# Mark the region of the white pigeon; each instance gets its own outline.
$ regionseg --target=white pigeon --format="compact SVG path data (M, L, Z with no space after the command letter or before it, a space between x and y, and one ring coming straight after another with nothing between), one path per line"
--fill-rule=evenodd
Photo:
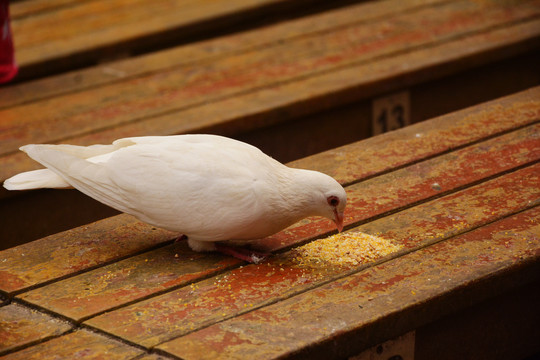
M333 178L320 172L287 167L251 145L221 136L209 135L178 135L137 137L116 140L110 145L77 146L71 145L27 145L19 148L47 168L18 174L6 180L3 186L9 190L73 187L93 198L122 212L128 213L151 225L187 235L189 246L196 251L224 250L219 244L225 241L247 241L260 239L273 234L308 216L321 216L334 220L340 232L343 227L343 214L346 204L346 194L342 186ZM255 257L229 251L224 251L243 259L256 261Z

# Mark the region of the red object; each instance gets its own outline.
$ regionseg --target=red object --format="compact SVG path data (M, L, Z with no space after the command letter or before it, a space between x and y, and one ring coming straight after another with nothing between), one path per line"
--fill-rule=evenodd
M14 51L11 28L10 27L9 13L8 0L0 0L0 83L8 82L17 74L18 68L15 62Z

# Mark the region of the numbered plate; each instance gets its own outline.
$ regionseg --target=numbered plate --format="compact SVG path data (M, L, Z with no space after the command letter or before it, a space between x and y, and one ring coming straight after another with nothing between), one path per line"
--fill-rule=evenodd
M409 92L406 91L375 99L373 102L372 110L372 135L375 135L400 128L410 124L410 99Z

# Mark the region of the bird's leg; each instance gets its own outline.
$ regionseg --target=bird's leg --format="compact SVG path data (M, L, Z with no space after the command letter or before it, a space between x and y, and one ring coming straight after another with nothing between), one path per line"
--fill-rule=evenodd
M174 243L179 243L177 242L188 240L188 239L187 235L183 234L179 236L175 239Z
M217 251L227 255L229 255L244 261L257 264L265 260L271 254L267 253L259 252L243 248L226 245L222 243L216 242L199 241L191 239L186 237L188 241L188 244L192 250L199 252Z
M219 243L215 243L215 249L223 254L230 255L237 258L241 260L248 261L246 262L257 264L265 260L271 253L265 253L237 247L230 246Z

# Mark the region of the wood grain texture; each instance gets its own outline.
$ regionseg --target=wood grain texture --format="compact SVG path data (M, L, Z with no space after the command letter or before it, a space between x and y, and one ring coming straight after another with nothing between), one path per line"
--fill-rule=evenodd
M255 358L300 357L328 358L349 356L371 346L513 289L539 280L540 161L538 88L533 89L302 160L293 165L327 171L345 185L349 200L345 219L347 230L376 235L402 247L398 251L361 265L306 266L295 261L291 248L308 241L315 243L335 229L328 220L309 218L257 244L260 248L279 252L260 265L246 265L237 260L214 254L195 254L183 243L172 243L175 234L145 225L124 214L0 253L0 286L2 297L51 316L57 314L90 331L78 329L66 335L54 334L48 341L35 345L31 339L22 350L8 353L8 358L30 358L47 353L63 356L79 351L98 358L106 351L119 358L130 358L155 348L162 354L184 358L232 358L249 355Z
M84 323L147 347L151 347L170 339L209 325L270 304L281 301L351 272L362 270L365 266L349 269L329 267L322 263L321 268L304 268L291 262L286 253L260 265L248 265L180 289L92 318ZM501 218L537 205L540 193L536 185L540 179L540 166L536 165L488 182L369 223L353 229L385 238L412 251L474 229ZM320 234L311 226L308 231L312 238Z
M497 283L504 273L515 267L528 267L527 276L534 278L534 271L538 271L540 209L537 208L503 219L471 232L455 237L381 264L275 304L214 325L163 344L157 348L185 359L222 359L239 358L247 354L254 358L306 358L321 359L345 357L355 353L383 337L392 337L428 322L441 313L450 313L460 302L477 303L492 294ZM474 291L471 287L486 289L482 283L490 283L490 291ZM514 278L517 284L528 281Z
M350 6L344 9L333 10L285 22L231 35L225 35L217 38L184 45L168 49L75 71L44 79L34 81L29 84L22 84L9 87L9 91L0 88L0 108L37 100L61 94L84 90L84 89L148 74L203 61L208 61L238 53L254 50L287 42L299 37L312 36L322 32L330 31L334 28L346 26L360 22L372 22L399 11L403 12L439 3L443 0L409 0L391 3L385 2L360 4ZM18 9L21 5L33 2L26 1L13 10ZM50 4L41 2L43 6Z
M34 343L40 342L52 337L60 335L70 330L72 326L66 322L61 321L39 312L22 306L17 304L10 304L0 308L0 355L28 345Z
M144 351L124 344L120 342L86 330L77 330L77 331L64 335L34 346L4 356L2 360L28 360L32 359L39 360L47 357L57 359L67 359L80 358L98 360L98 359L125 360L132 359L139 355L143 355Z
M481 106L452 114L311 157L292 163L293 166L315 169L329 174L342 183L353 183L382 172L443 153L452 149L540 120L539 87ZM11 249L0 252L0 270L0 290L10 294L42 283L51 281L143 250L174 238L175 234L161 230L155 230L126 215L121 215ZM523 149L523 155L513 150L503 152L507 161L489 165L489 157L483 157L487 162L482 166L494 166L494 172L501 171L514 162L515 166L539 156L533 135L538 127L534 126L505 137L525 140L526 145L514 144L507 149ZM275 249L286 246L292 242L306 241L314 232L323 233L334 229L327 221L318 221L308 226L302 223L267 239L263 245ZM372 199L353 194L361 194L364 185L360 184L350 189L355 189L351 195L359 203L351 202L357 218L346 218L350 224L391 209L388 204L376 206L379 212L358 213ZM439 164L453 170L452 166L445 165L444 158L425 163L425 169L436 169ZM396 180L391 174L386 180L375 180L370 183L376 184L380 181L382 191L387 191L386 184ZM495 146L496 141L487 141L487 149L501 149L505 142ZM443 177L432 181L440 181L447 191L458 184L446 184ZM424 179L425 188L431 197L437 194ZM421 199L414 188L410 192L415 202ZM83 256L76 256L83 244L88 249ZM474 156L470 150L462 150L460 156ZM406 201L393 206L406 206ZM406 176L412 179L416 176L411 173ZM444 177L444 170L438 172ZM396 192L395 199L401 198ZM422 183L417 177L416 183Z
M253 20L263 16L318 3L317 1L249 0L235 0L226 2L212 1L161 0L153 2L151 6L140 0L117 0L113 1L93 0L74 2L60 0L48 3L44 1L15 2L11 7L13 15L12 25L21 77L46 76L46 70L58 71L89 64L125 53L140 52L156 46L164 46L184 41L202 33L226 28L248 18Z
M153 227L143 223L128 215L124 214L48 237L0 252L0 292L11 294L45 282L51 281L112 261L137 253L165 242L171 241L177 234Z
M349 227L366 220L457 189L540 159L540 147L537 143L537 138L540 134L540 124L474 146L393 172L346 188L349 200L345 223ZM149 252L61 281L21 294L17 298L78 321L155 293L178 287L233 266L238 266L242 263L235 259L193 253L186 245L175 244ZM293 246L335 229L332 224L324 219L309 219L254 245L267 251L274 251ZM493 157L494 153L498 156L496 162ZM439 184L435 190L432 184Z
M35 166L15 150L21 145L33 142L66 142L83 144L108 142L123 136L211 131L232 134L320 111L392 89L395 84L405 85L461 70L469 66L493 60L494 49L505 49L497 55L534 48L539 28L535 22L540 7L533 1L511 10L493 5L487 8L472 2L456 2L394 15L391 20L373 22L371 28L362 23L336 28L332 31L296 37L290 41L218 58L212 61L170 68L162 72L132 78L80 92L63 95L21 106L17 106L0 111L3 126L1 151L4 155L6 176ZM9 163L19 163L18 169L9 169ZM380 37L373 37L372 33L380 33Z

